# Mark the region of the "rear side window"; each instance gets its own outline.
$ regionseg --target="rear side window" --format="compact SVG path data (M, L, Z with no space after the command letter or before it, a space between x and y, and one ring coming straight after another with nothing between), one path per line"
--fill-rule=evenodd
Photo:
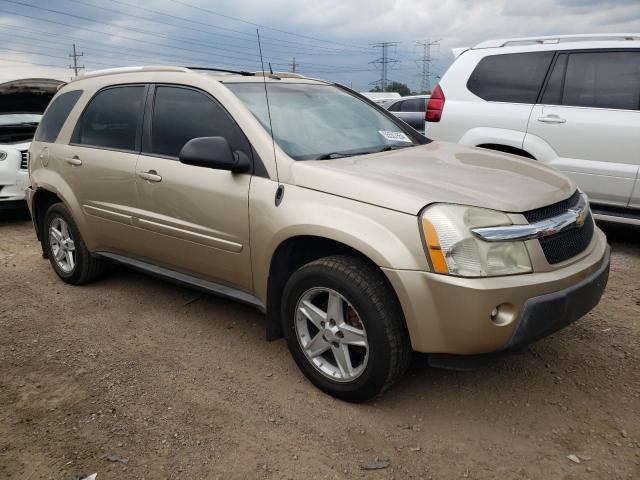
M75 143L82 145L93 146L111 149L130 151L136 151L136 141L144 100L145 86L127 86L109 88L96 94L85 109L76 130Z
M632 110L640 110L640 52L634 51L627 52L595 52L571 53L567 62L562 101L561 105Z
M82 90L74 90L62 94L56 97L47 108L35 134L34 141L48 142L50 143L55 141L70 112L73 108L82 94Z
M148 153L171 157L178 157L180 150L192 138L218 136L226 138L233 150L240 150L250 156L250 148L248 142L239 128L221 107L208 96L200 92L188 88L160 86L156 88L151 130L151 147Z
M425 99L421 98L415 98L413 99L404 100L401 110L403 112L425 112Z
M534 52L524 53L495 55L484 57L478 64L467 81L467 88L473 93L487 101L492 101L516 103L535 103L553 56L554 52Z

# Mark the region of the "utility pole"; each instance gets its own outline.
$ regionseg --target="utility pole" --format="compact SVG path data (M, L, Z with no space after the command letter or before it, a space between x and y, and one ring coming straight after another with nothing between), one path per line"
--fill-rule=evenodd
M392 46L397 46L399 42L382 42L371 45L375 48L381 48L382 56L379 58L369 63L375 64L379 64L381 67L381 76L380 80L372 83L379 85L382 92L386 91L386 89L389 83L388 76L388 65L391 63L396 63L400 60L389 58L388 53L388 48Z
M440 40L432 41L428 39L420 41L415 41L416 45L421 46L423 51L422 53L422 57L417 60L417 62L422 63L421 84L421 91L426 92L424 91L431 92L431 77L436 77L436 75L431 72L431 65L434 60L431 55L431 47L439 47Z
M292 70L291 71L292 73L296 73L296 62L295 57L293 57L291 65Z
M73 58L73 65L68 67L74 70L76 78L78 76L79 70L83 69L86 67L84 65L80 66L78 64L78 58L82 56L83 56L83 52L79 53L77 53L75 44L73 44L73 53L68 56Z

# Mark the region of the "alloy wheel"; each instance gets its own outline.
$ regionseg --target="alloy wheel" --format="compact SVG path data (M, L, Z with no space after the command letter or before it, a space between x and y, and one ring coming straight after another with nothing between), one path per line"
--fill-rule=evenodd
M70 273L74 270L76 263L76 257L75 244L70 232L69 226L63 218L56 216L51 222L49 229L49 241L52 253L57 266L65 273Z
M341 294L332 289L319 287L308 290L299 298L295 312L295 330L298 341L306 357L315 368L326 377L336 382L351 382L362 374L366 367L369 356L369 346L364 325L357 311Z

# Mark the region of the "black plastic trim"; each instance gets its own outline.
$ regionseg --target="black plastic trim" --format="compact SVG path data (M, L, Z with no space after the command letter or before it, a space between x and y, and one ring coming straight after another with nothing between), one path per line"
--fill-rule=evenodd
M251 294L238 289L206 280L190 275L121 255L109 252L93 252L94 256L116 262L126 266L180 285L191 287L199 290L243 303L253 307L264 313L266 312L266 307L258 298Z

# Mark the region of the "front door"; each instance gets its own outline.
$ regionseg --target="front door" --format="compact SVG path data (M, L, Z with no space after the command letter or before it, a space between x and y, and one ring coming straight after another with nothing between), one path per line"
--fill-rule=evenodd
M557 59L541 101L532 111L525 140L524 148L537 137L549 145L554 152L549 164L573 178L583 191L588 194L592 202L624 207L628 205L640 165L640 67L640 51L562 52Z
M138 160L136 169L139 210L137 222L139 227L151 233L153 240L146 246L145 257L156 264L250 291L252 287L249 241L249 223L248 200L251 175L182 164L178 160L180 150L188 140L199 137L220 136L226 138L234 151L251 157L251 147L239 128L220 105L206 93L189 87L161 85L156 87L150 92L145 124L142 153Z

